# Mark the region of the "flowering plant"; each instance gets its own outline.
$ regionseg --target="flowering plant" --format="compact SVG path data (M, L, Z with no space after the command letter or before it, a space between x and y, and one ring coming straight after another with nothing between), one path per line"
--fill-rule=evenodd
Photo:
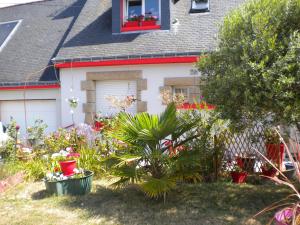
M159 19L155 16L148 16L143 19L146 21L156 21Z
M106 100L110 102L111 106L119 110L124 111L130 107L131 107L133 103L137 101L137 99L133 96L135 95L131 95L127 96L123 99L121 99L116 96L106 96Z
M139 16L135 15L130 16L127 20L128 21L140 21Z
M75 168L74 171L74 175L70 176L65 176L61 171L53 172L48 172L46 175L45 180L48 181L58 181L72 179L76 178L80 178L84 177L84 170L80 168Z

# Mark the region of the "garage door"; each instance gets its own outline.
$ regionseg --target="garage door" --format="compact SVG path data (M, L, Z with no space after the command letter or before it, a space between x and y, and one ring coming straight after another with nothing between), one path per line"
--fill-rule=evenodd
M112 107L111 103L106 99L109 96L115 96L119 98L119 99L123 99L127 96L131 96L132 94L136 99L136 92L137 86L136 81L98 81L96 84L96 108L97 112L101 112L103 115L112 116L110 115L114 115L119 112L116 108ZM126 110L126 112L133 114L135 114L137 110L137 107L135 102L131 107Z
M32 126L36 119L42 119L48 126L46 132L48 133L56 130L57 126L56 115L56 100L26 100L26 110L27 126ZM1 120L5 125L9 123L11 117L15 119L20 126L20 131L23 136L26 132L24 101L2 101L0 104Z

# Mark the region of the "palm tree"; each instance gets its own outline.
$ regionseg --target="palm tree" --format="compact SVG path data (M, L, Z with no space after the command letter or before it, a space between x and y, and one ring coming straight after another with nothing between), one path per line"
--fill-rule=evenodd
M166 194L170 189L176 185L176 181L182 176L178 172L179 168L184 168L184 164L190 164L196 161L186 152L181 154L183 157L170 157L170 149L174 149L185 144L190 141L199 136L197 132L190 134L197 125L200 118L195 116L192 120L184 120L177 115L174 103L168 105L165 111L160 115L151 115L148 113L141 113L134 116L123 112L119 116L119 129L114 135L116 139L120 140L127 144L127 149L116 151L109 159L105 160L109 167L112 174L121 178L114 184L120 186L125 185L131 182L135 183L141 187L143 191L151 197L155 197ZM189 136L185 134L189 131Z

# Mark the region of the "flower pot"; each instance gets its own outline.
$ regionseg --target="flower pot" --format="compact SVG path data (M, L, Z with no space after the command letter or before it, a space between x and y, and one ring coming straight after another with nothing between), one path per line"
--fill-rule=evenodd
M124 23L124 27L138 27L139 25L139 21L128 21Z
M262 168L262 175L270 177L275 177L275 176L277 172L278 171L274 168L266 169L263 167Z
M284 144L266 144L266 156L268 159L274 163L278 164L279 168L283 167L282 166L283 159L284 153Z
M156 20L150 20L146 21L141 21L141 26L155 26L156 24Z
M85 176L81 178L77 178L59 181L45 181L46 191L50 194L54 194L58 196L65 195L83 195L89 193L91 190L92 184L93 172L91 171L85 171L84 174Z
M62 171L64 176L70 176L74 175L74 170L76 167L76 160L72 160L68 161L63 161L59 162L61 168L61 172Z
M248 172L239 172L233 171L235 172L231 172L232 181L235 183L244 183L246 180L248 174L246 173Z
M255 163L255 159L256 161L255 157L237 157L236 160L239 167L244 170L250 173L253 173L254 171Z

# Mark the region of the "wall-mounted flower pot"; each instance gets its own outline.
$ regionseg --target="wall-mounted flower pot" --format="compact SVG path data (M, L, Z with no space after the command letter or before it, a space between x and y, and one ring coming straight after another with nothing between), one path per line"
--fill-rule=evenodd
M150 20L146 21L141 21L141 25L142 27L145 26L155 26L156 24L156 20Z
M124 27L138 27L139 25L139 21L128 21L124 23Z
M279 169L280 167L281 169L283 160L284 152L284 144L266 144L266 157L271 161L279 165Z
M63 161L59 162L61 168L61 172L62 171L64 176L70 176L74 175L74 170L76 167L76 160L72 160L68 161Z
M74 178L65 180L57 181L45 181L46 191L50 194L59 196L64 195L83 195L89 193L91 190L92 184L93 172L91 171L85 171L84 174L85 176L81 178Z
M232 181L235 183L244 183L246 180L248 174L246 173L248 172L240 172L235 171L231 172Z

